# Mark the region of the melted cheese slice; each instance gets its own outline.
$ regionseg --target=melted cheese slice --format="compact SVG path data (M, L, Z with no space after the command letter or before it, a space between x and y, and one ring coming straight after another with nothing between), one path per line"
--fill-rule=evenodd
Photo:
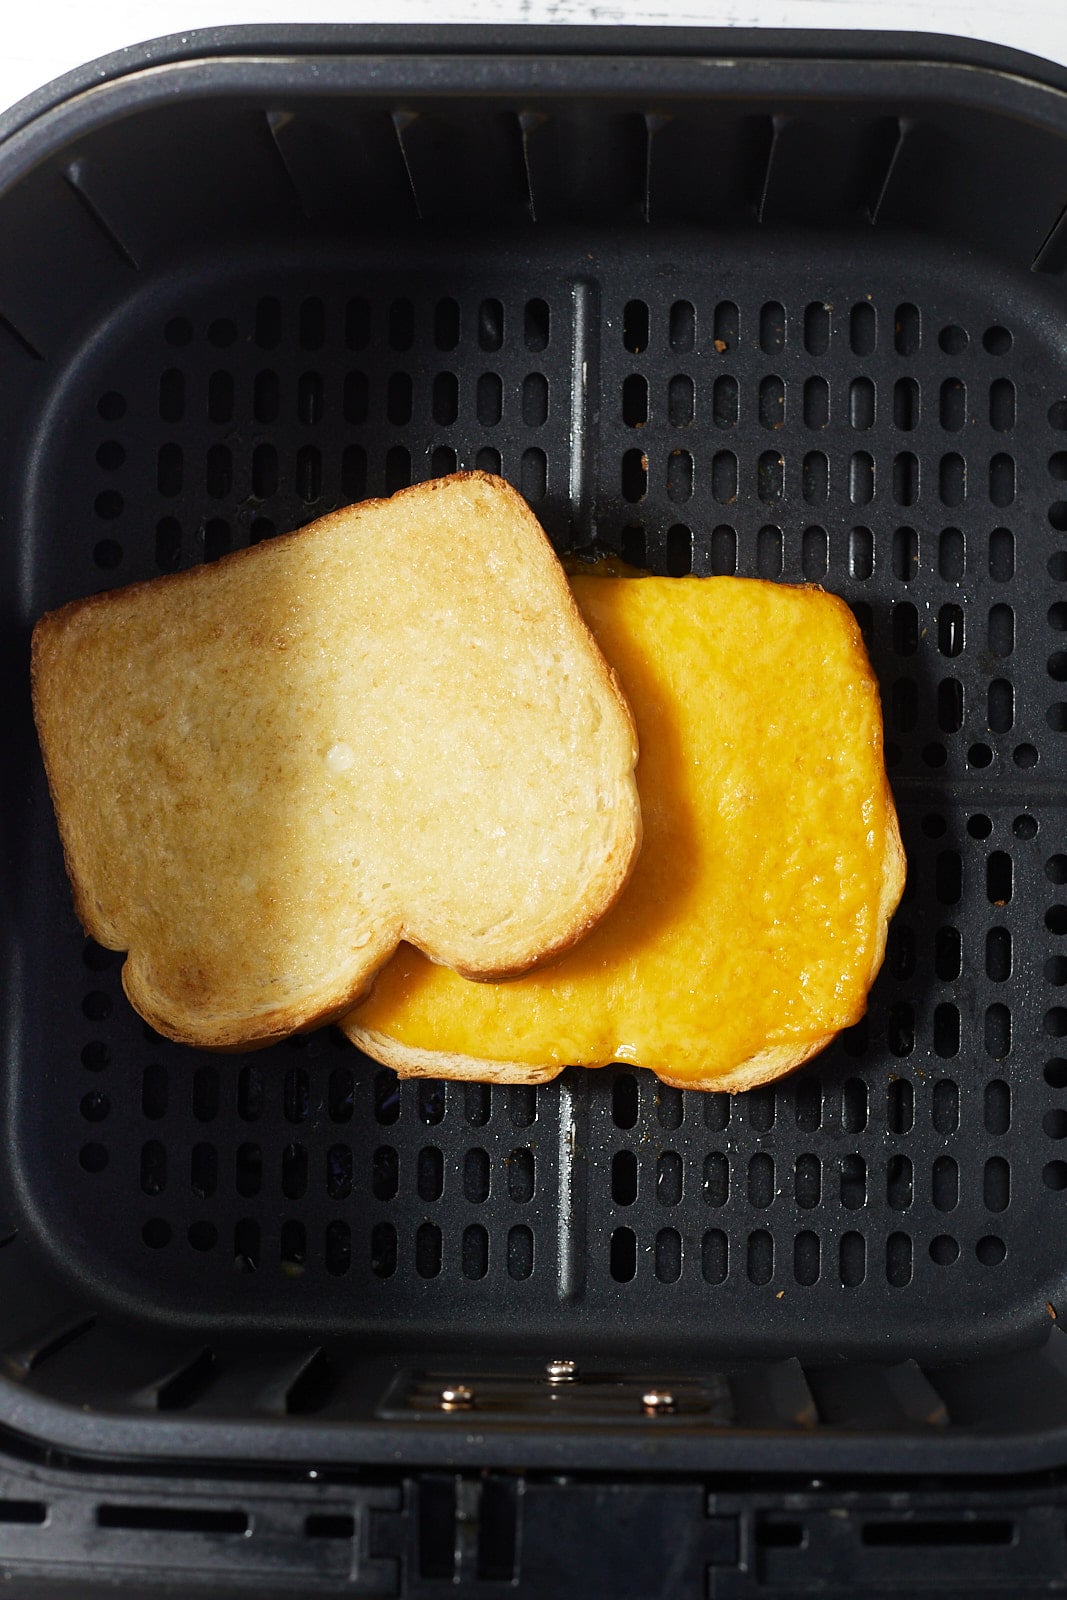
M732 578L589 577L571 579L579 605L629 698L640 738L638 777L644 827L642 851L622 898L584 940L555 963L507 983L471 983L403 945L343 1027L361 1047L406 1071L505 1076L494 1064L534 1068L547 1078L567 1064L635 1063L683 1086L739 1088L779 1075L823 1047L834 1033L858 1020L884 953L887 922L903 890L903 855L884 767L878 690L854 618L844 602L819 590Z

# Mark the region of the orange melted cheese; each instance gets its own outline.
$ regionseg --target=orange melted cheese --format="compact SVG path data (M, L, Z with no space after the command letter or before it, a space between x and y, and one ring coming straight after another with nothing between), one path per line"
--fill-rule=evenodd
M900 895L898 882L886 906L887 862L899 863L895 815L884 771L879 696L854 619L843 602L818 590L728 578L638 579L573 576L575 596L606 658L616 669L634 712L641 750L638 772L645 840L632 877L617 904L583 941L553 964L506 983L471 983L403 945L348 1021L409 1046L489 1060L548 1066L624 1061L652 1068L675 1080L723 1081L759 1053L779 1047L803 1049L859 1019L884 952L886 919Z

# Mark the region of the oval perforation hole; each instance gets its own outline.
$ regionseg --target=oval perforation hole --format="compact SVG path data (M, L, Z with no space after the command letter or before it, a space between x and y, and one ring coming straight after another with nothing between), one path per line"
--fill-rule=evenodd
M668 422L675 427L684 427L693 423L695 411L695 394L693 380L685 374L672 376L668 388ZM733 403L733 422L720 420L716 406L714 419L718 426L732 426L736 419L737 390L734 382ZM713 399L720 382L727 383L732 380L720 378L716 383Z
M737 305L729 301L722 301L716 305L713 317L713 348L720 355L735 347L739 340L739 314Z
M351 1148L344 1145L336 1144L329 1147L326 1152L326 1189L330 1199L346 1199L351 1194L353 1177L353 1154Z
M915 1048L915 1024L913 1008L908 1002L898 1001L890 1007L887 1023L887 1042L892 1053L899 1057L910 1055ZM890 1100L892 1105L892 1091L902 1091L905 1080L899 1080L891 1086ZM895 1131L907 1131L905 1127Z
M1014 501L1016 492L1016 472L1014 459L1006 453L999 453L991 459L989 471L989 496L993 505L999 508L1006 507Z
M987 1054L996 1061L1003 1060L1011 1052L1011 1014L1007 1006L998 1002L986 1008L984 1027L984 1041Z
M890 1131L896 1134L905 1134L911 1130L914 1118L914 1091L910 1081L903 1078L896 1078L891 1080L887 1088L887 1124Z
M764 1286L771 1281L774 1271L774 1243L772 1235L767 1230L756 1230L749 1235L747 1249L746 1271L750 1282L758 1286Z
M610 1275L615 1282L621 1283L630 1281L635 1277L637 1257L636 1237L632 1229L625 1227L618 1227L611 1234L609 1255Z
M959 1199L959 1173L958 1164L952 1156L942 1155L935 1159L932 1170L931 1187L931 1197L934 1207L945 1214L957 1207Z
M984 1093L983 1114L986 1131L997 1136L1007 1133L1011 1124L1011 1092L1007 1081L997 1079L987 1083Z
M911 356L918 353L921 341L921 325L920 312L914 304L904 303L897 307L894 319L894 348L899 355Z
M935 893L938 902L943 905L954 905L959 903L963 890L963 878L962 859L959 852L948 850L939 852L936 858L934 879Z
M860 301L851 308L849 333L851 351L858 356L868 356L874 353L877 341L877 322L875 308L869 301Z
M857 1287L863 1283L866 1273L866 1245L862 1234L854 1231L849 1231L842 1235L839 1248L839 1274L842 1285L846 1287Z
M437 1147L430 1146L420 1149L416 1165L416 1185L419 1198L428 1203L437 1201L441 1197L444 1180L444 1166L442 1152Z
M759 577L769 580L774 580L780 577L783 569L783 533L780 527L773 525L761 527L757 535L756 554L756 570Z
M856 452L851 456L849 471L849 499L853 505L868 505L874 497L875 481L874 458L867 452Z
M964 427L967 419L967 393L965 384L958 377L949 377L942 382L939 400L939 415L942 428L948 432L958 432Z
M920 413L920 393L918 383L912 378L901 378L894 384L893 403L893 418L895 427L901 431L913 431L918 425Z
M960 1015L958 1007L948 1002L942 1002L935 1009L933 1023L933 1041L936 1054L943 1059L954 1058L960 1051Z
M729 1197L729 1163L726 1154L722 1152L712 1152L706 1156L704 1164L703 1183L704 1200L708 1205L716 1208L725 1205Z
M821 1163L818 1157L812 1153L803 1153L796 1158L794 1169L794 1195L797 1206L803 1209L810 1209L819 1204L821 1196Z
M349 1270L351 1259L351 1231L348 1223L341 1219L334 1219L327 1224L324 1241L324 1262L327 1272L332 1276L342 1276Z
M967 490L967 480L966 463L962 455L952 452L942 457L939 468L939 494L942 502L946 507L955 508L961 506L966 498Z
M867 1202L867 1170L865 1158L857 1152L850 1152L841 1157L839 1181L840 1200L843 1207L850 1210L862 1208Z
M775 1092L772 1086L764 1085L750 1090L746 1096L745 1101L749 1124L755 1132L767 1132L773 1127L775 1119Z
M260 1193L262 1184L263 1163L261 1147L257 1144L245 1141L236 1149L234 1178L236 1191L243 1198L251 1198Z
M886 1242L886 1277L891 1287L905 1287L912 1279L912 1242L910 1237L902 1232L894 1232L889 1235Z
M918 533L913 527L904 526L894 529L891 547L891 565L894 576L903 583L909 582L915 575L919 562Z
M535 1159L533 1150L527 1147L514 1149L507 1158L508 1178L508 1190L510 1198L514 1203L527 1203L533 1198L535 1190Z
M761 1151L751 1156L748 1166L748 1197L750 1205L758 1209L766 1208L772 1203L775 1193L775 1171L773 1158L767 1151Z
M648 348L650 333L649 306L643 301L635 299L627 302L624 308L622 326L623 347L632 354L640 354Z
M648 458L646 453L639 449L632 449L624 452L621 465L621 490L623 498L627 503L634 504L641 502L646 496L648 484Z
M459 404L459 388L456 373L444 371L436 374L433 381L431 400L431 409L433 421L443 427L451 426L457 419Z
M723 1283L728 1275L729 1255L728 1237L722 1229L713 1229L705 1232L702 1242L701 1257L701 1271L704 1281L712 1286Z
M655 1098L657 1121L662 1128L673 1129L681 1126L684 1114L684 1102L682 1091L674 1087L657 1083Z
M469 1224L464 1230L461 1251L461 1269L464 1277L472 1281L482 1280L487 1274L489 1259L489 1237L487 1229L482 1224Z
M855 527L849 533L849 570L850 576L861 581L865 581L870 578L873 572L874 541L871 529L864 527Z
M887 965L894 978L900 982L906 981L914 974L916 963L916 954L914 930L907 924L896 922L890 926L887 950Z
M712 415L714 424L721 429L728 429L737 426L739 414L739 388L736 378L728 374L720 374L715 380L712 391ZM674 383L679 380L672 380L672 395L674 391ZM690 384L691 395L691 380L687 380Z
M1005 1211L1010 1203L1010 1167L1006 1159L1000 1156L988 1158L985 1164L983 1176L983 1201L987 1210L996 1213Z
M987 898L993 905L1002 906L1011 901L1013 890L1013 869L1011 856L1006 851L992 851L988 857L986 871Z
M142 1146L140 1162L140 1188L144 1194L154 1197L162 1193L166 1187L167 1175L167 1152L162 1142L157 1140L148 1140Z
M302 500L309 505L320 499L322 491L322 457L318 447L305 445L298 450L296 460L296 486ZM395 476L396 459L395 461L396 446L387 454L387 479L393 474L396 487L403 487L410 480L401 473L399 477ZM389 458L394 458L392 467Z
M612 1160L611 1173L611 1192L613 1200L619 1205L628 1205L633 1203L637 1196L638 1188L638 1162L635 1154L627 1150L617 1151Z
M414 307L411 301L405 298L393 301L389 309L387 339L389 348L398 352L406 351L411 348L414 338Z
M464 1164L463 1191L465 1199L472 1204L482 1204L489 1197L491 1181L491 1168L488 1152L481 1148L472 1148L465 1153Z
M794 1242L794 1256L793 1267L795 1280L799 1285L807 1287L814 1285L818 1281L820 1274L820 1258L821 1250L819 1236L815 1233L807 1230L797 1235Z
M523 382L521 401L521 412L524 425L528 427L541 427L547 422L549 411L549 388L547 379L543 374L534 372L527 375Z
M710 1131L721 1132L728 1126L732 1114L731 1095L724 1093L709 1092L700 1097L703 1101L705 1124Z
M687 450L675 449L668 455L666 486L668 498L675 503L683 503L689 500L693 495L694 472L693 457ZM688 544L688 529L685 530ZM685 571L690 570L687 563Z
M257 1271L260 1265L261 1253L261 1233L259 1223L252 1218L243 1218L235 1222L233 1236L233 1249L234 1267L238 1272L245 1273Z
M681 353L691 352L695 346L696 332L696 315L692 303L686 300L678 300L671 305L669 316L669 342L671 350Z
M392 1200L398 1192L399 1180L399 1159L397 1150L390 1146L380 1146L375 1151L372 1158L371 1177L372 1193L375 1199L386 1201Z
M814 1132L820 1127L822 1119L823 1096L821 1083L814 1077L805 1077L796 1085L795 1096L795 1118L798 1129L803 1132Z
M732 451L717 451L712 459L711 484L713 499L719 504L732 504L737 498L737 459Z
M957 733L962 726L964 717L964 692L962 683L957 678L943 679L938 685L937 700L937 718L939 730L946 733Z
M785 388L782 379L775 375L768 375L761 380L758 395L758 415L760 423L765 429L778 429L782 427L785 416Z
M941 531L938 543L938 563L940 576L947 582L957 584L961 582L965 574L966 554L965 540L962 531L957 528L947 528Z
M657 1233L655 1242L654 1261L654 1272L658 1282L668 1284L676 1282L681 1275L682 1265L682 1245L680 1233L675 1228L661 1228Z
M199 1121L204 1122L212 1120L218 1115L220 1102L220 1078L216 1068L209 1066L197 1067L193 1077L192 1096L192 1108L194 1117Z
M624 380L622 388L622 419L627 426L636 427L644 425L648 418L648 381L642 374L632 374Z
M487 1084L466 1084L464 1092L465 1117L470 1126L484 1126L489 1120L491 1113L491 1087Z
M518 1128L527 1127L534 1123L537 1117L537 1089L531 1085L512 1085L508 1092L508 1103L510 1119L513 1125Z
M280 1234L280 1260L283 1272L286 1276L295 1277L302 1275L306 1267L307 1257L306 1228L303 1222L298 1219L292 1218L282 1222Z
M419 1120L429 1126L437 1125L443 1120L446 1108L446 1084L440 1079L419 1079L416 1092L416 1107Z
M420 1224L415 1237L415 1263L417 1275L424 1279L431 1279L440 1275L442 1264L442 1239L441 1230L437 1224L427 1221Z
M875 419L876 393L873 381L865 377L853 379L849 391L849 419L851 427L857 431L868 431L873 427Z
M768 355L778 354L784 349L786 341L786 314L784 308L778 301L764 303L759 314L759 338L760 348Z
M612 1085L612 1120L615 1126L622 1129L630 1129L636 1124L639 1106L637 1081L631 1074L621 1073L615 1079Z
M737 564L737 537L733 526L720 525L713 529L711 540L711 574L717 576L732 576L736 574Z
M897 1152L888 1159L886 1181L886 1199L890 1208L896 1210L905 1210L911 1206L913 1198L913 1166L910 1158Z
M488 299L481 302L478 315L478 339L479 349L493 353L502 347L504 335L504 310L501 302L496 299Z
M212 1198L216 1190L218 1178L218 1157L216 1148L212 1145L204 1142L199 1142L192 1148L190 1160L190 1183L193 1194L202 1199Z
M394 1224L387 1222L378 1222L372 1227L370 1248L371 1258L371 1269L374 1275L383 1279L393 1277L397 1267L397 1234Z
M828 382L819 375L806 380L803 391L803 418L806 426L813 430L822 430L828 426L830 419L830 394Z
M802 464L802 497L807 505L824 505L829 495L829 460L823 451L810 451L805 454Z
M829 348L831 335L831 306L821 302L812 302L805 307L803 337L805 350L810 354L817 356L825 354Z

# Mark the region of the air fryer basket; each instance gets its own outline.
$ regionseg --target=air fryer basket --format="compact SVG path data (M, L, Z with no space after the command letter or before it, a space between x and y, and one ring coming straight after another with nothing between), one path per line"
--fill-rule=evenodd
M1018 1469L1067 1461L1067 1369L1055 1317L1067 1304L1067 890L1064 784L1067 773L1067 107L1061 90L1013 66L867 57L732 51L705 37L510 47L355 49L343 35L273 54L245 43L84 83L10 121L0 149L0 499L10 742L3 772L8 877L0 1173L0 1419L56 1447L126 1456L633 1468ZM526 494L561 550L609 546L661 573L730 573L825 585L853 605L879 676L910 877L867 1019L792 1079L738 1098L677 1092L631 1069L573 1072L539 1089L403 1083L329 1030L242 1058L201 1055L158 1038L123 1000L119 958L85 942L73 913L29 712L26 647L35 617L70 598L213 558L353 500L475 465L504 474ZM578 1362L578 1382L546 1383L549 1358ZM446 1385L471 1389L472 1407L442 1408ZM641 1400L651 1383L674 1398L659 1415Z

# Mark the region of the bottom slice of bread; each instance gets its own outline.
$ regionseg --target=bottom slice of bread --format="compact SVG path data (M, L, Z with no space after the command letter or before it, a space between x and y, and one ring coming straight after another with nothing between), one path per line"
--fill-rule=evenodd
M855 622L845 603L820 591L746 580L589 577L573 579L575 595L607 659L618 670L636 717L642 753L638 771L646 838L634 876L615 907L583 944L548 967L506 984L470 985L403 947L379 976L372 992L341 1024L354 1043L401 1074L515 1083L544 1083L569 1064L593 1066L619 1060L652 1068L666 1084L737 1092L778 1078L808 1060L862 1015L885 950L888 923L903 890L905 862L884 764L879 693Z

